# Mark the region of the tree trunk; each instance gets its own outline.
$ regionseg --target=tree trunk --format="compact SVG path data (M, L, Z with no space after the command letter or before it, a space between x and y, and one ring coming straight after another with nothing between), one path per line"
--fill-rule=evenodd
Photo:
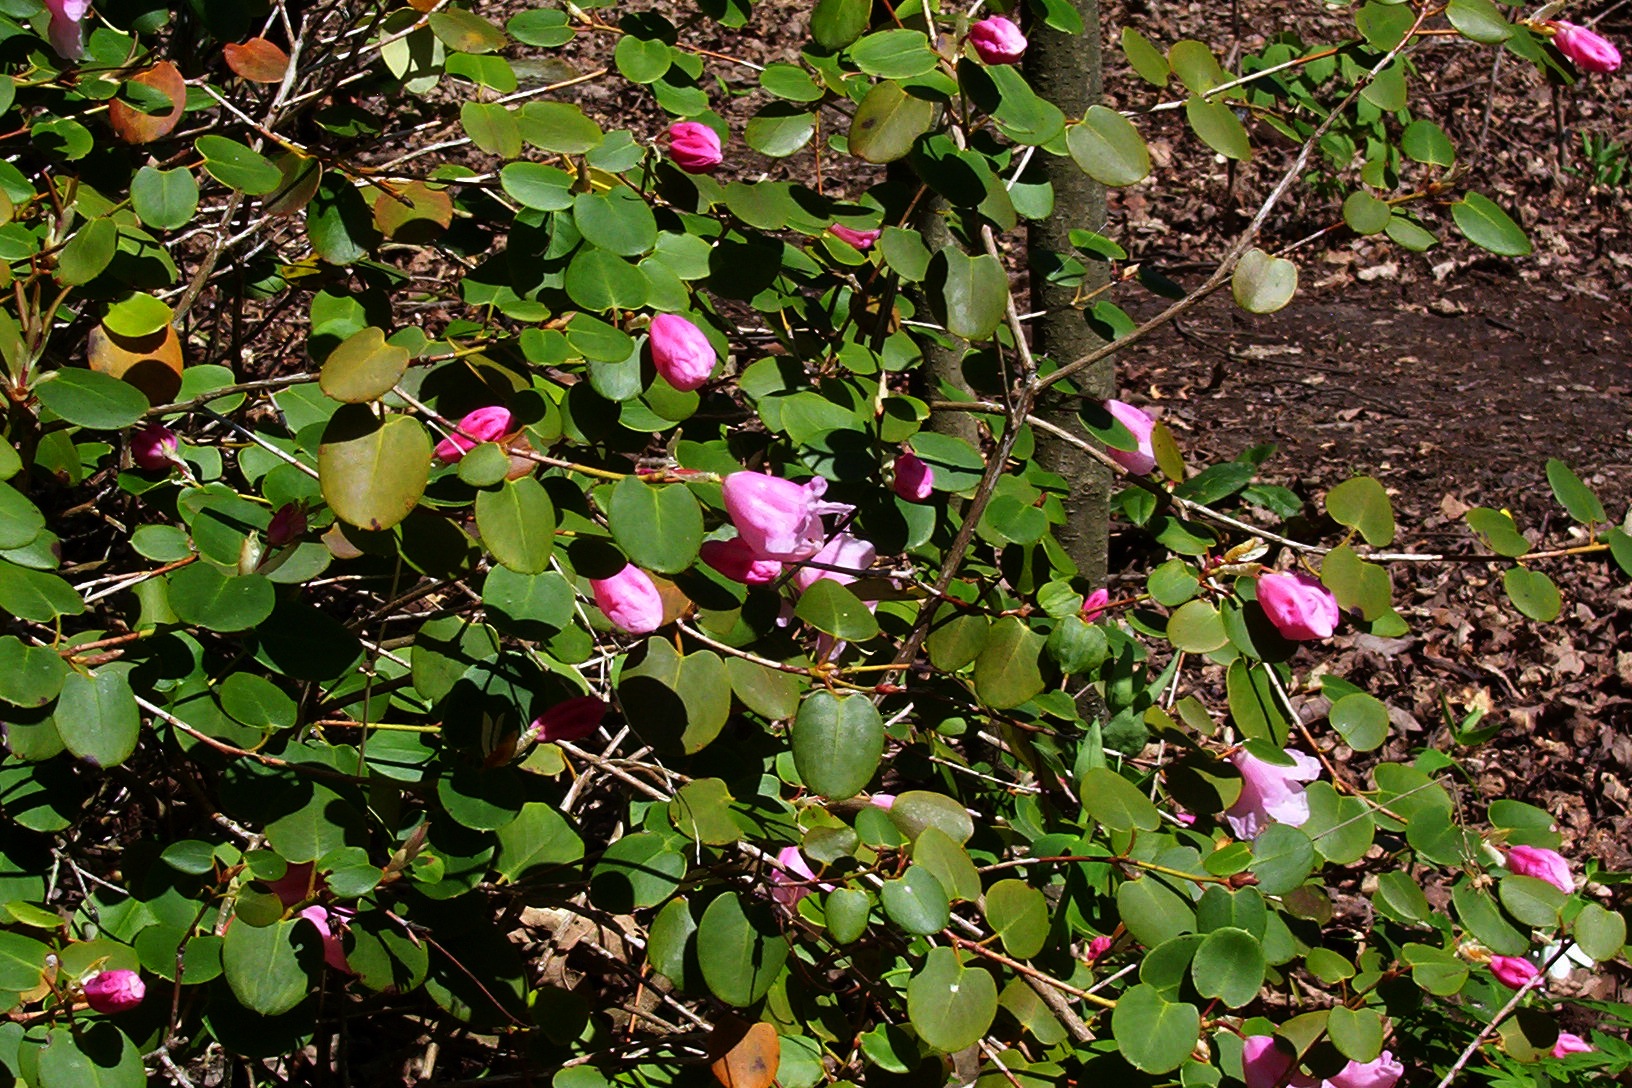
M1058 263L1050 254L1070 255L1069 233L1073 228L1103 232L1106 218L1105 188L1084 174L1069 157L1037 155L1029 175L1050 181L1054 196L1053 214L1029 226L1032 310L1047 312L1031 322L1033 350L1062 364L1084 356L1103 343L1088 326L1083 311L1070 305L1076 295L1107 283L1108 268L1104 262L1087 260L1088 274L1080 288L1045 282L1045 271ZM1097 0L1070 0L1085 26L1081 35L1064 34L1034 21L1025 60L1026 75L1036 93L1059 106L1070 120L1080 120L1101 95L1101 42ZM1072 485L1065 502L1067 521L1054 532L1084 580L1097 587L1106 577L1110 472L1078 449L1041 433L1037 440L1037 461ZM1081 434L1075 408L1082 398L1103 399L1115 395L1114 364L1108 359L1077 375L1075 381L1053 386L1037 413L1051 423ZM1076 395L1063 388L1074 384Z

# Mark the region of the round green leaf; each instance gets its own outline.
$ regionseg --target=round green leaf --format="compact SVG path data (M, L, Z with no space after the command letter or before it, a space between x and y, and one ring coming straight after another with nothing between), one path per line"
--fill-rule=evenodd
M1624 916L1617 912L1607 909L1596 903L1588 902L1582 907L1573 924L1573 934L1582 951L1600 963L1620 956L1626 943L1626 924Z
M18 707L33 708L44 706L57 696L68 673L68 668L59 654L48 646L29 646L14 636L0 637L0 699Z
M34 392L44 406L70 423L97 430L114 430L129 426L142 418L150 405L146 395L133 385L99 372L76 368L65 368L53 372L49 380L42 380L34 386Z
M632 563L645 569L665 573L678 573L691 567L696 559L702 542L704 523L700 506L689 488L684 485L654 486L634 476L627 476L613 487L607 510L608 520L614 539Z
M772 102L763 107L746 123L743 138L751 148L769 157L780 158L794 154L809 142L815 131L816 116L813 112L785 102Z
M1124 924L1139 942L1152 948L1176 937L1195 930L1196 912L1168 886L1153 878L1146 878L1125 881L1118 887L1116 897L1117 908Z
M818 0L810 16L810 34L822 48L836 51L850 45L866 31L872 11L870 0Z
M913 935L927 935L939 932L950 922L950 910L947 892L929 870L922 865L912 864L900 878L885 881L879 893L886 916L901 930Z
M1147 796L1120 774L1107 767L1091 767L1080 777L1079 790L1084 809L1100 824L1112 831L1155 830L1162 826L1159 812Z
M1499 8L1489 0L1450 0L1446 13L1447 17L1454 28L1471 41L1487 44L1498 44L1507 40L1513 34L1513 29Z
M573 301L586 309L601 312L617 309L636 309L646 304L650 290L650 283L640 269L617 255L597 247L585 246L574 256L565 273L564 286Z
M130 190L132 207L145 226L155 229L170 230L180 228L190 222L197 209L199 194L197 181L189 169L162 170L151 166L142 166L132 180Z
M866 892L859 889L837 888L825 895L824 906L826 923L830 936L840 944L847 944L856 940L865 932L868 924L871 902Z
M55 714L58 730L65 746L72 754L102 768L118 766L134 752L140 734L140 717L127 676L128 668L106 666L89 675L74 671L64 679Z
M221 136L205 135L195 140L195 148L203 158L205 170L220 183L230 188L255 196L271 193L282 184L283 174L273 162L239 142Z
M1392 215L1392 210L1388 203L1362 190L1357 190L1347 197L1342 206L1342 215L1345 223L1356 233L1364 236L1381 233L1387 227Z
M1557 927L1566 899L1565 894L1549 882L1517 874L1507 874L1498 883L1498 896L1506 912L1520 922L1535 928Z
M954 335L970 340L982 340L991 336L1003 319L1009 288L1007 275L1001 264L988 255L970 256L955 245L949 244L934 255L928 268L927 281L935 311Z
M907 989L909 1019L923 1042L941 1052L954 1053L977 1043L991 1026L997 1012L997 987L990 973L981 968L963 966L955 950L943 946L930 949L923 967L910 978Z
M406 348L386 341L384 329L369 325L348 337L325 359L319 378L320 389L329 397L345 403L363 403L378 399L391 390L406 372L410 354Z
M847 587L834 579L822 578L816 581L800 596L795 609L795 615L819 630L836 638L854 641L863 641L877 635L879 631L878 622L870 609Z
M916 840L927 827L936 827L958 843L967 843L973 834L973 821L964 807L951 797L927 791L913 790L899 795L888 813L890 819L909 840Z
M1265 895L1282 895L1301 885L1313 870L1316 862L1316 854L1308 836L1298 828L1282 824L1272 824L1254 841L1254 860L1249 869L1259 880L1259 888Z
M73 286L88 283L102 273L112 260L117 248L119 233L117 224L110 218L97 218L89 221L71 236L58 255L56 279L62 284Z
M881 716L871 700L863 695L839 696L827 691L816 691L801 704L792 729L792 747L795 766L808 788L831 800L843 800L854 796L866 787L876 771L883 751L885 735Z
M138 292L126 299L112 305L103 319L103 326L117 335L130 338L138 338L148 336L162 329L171 322L173 312L170 307L150 294Z
M1507 571L1503 577L1503 586L1509 598L1521 614L1539 622L1551 622L1560 614L1562 603L1560 593L1551 579L1544 573L1516 566Z
M1333 1044L1343 1056L1355 1062L1365 1063L1373 1061L1379 1056L1384 1041L1385 1027L1382 1017L1376 1010L1369 1008L1351 1009L1339 1003L1329 1011L1327 1029Z
M1101 105L1094 105L1088 109L1082 123L1067 127L1067 146L1072 158L1085 173L1102 184L1114 187L1136 184L1150 174L1151 162L1147 146L1137 128L1117 111Z
M1532 246L1523 229L1492 201L1478 193L1472 192L1451 206L1453 221L1460 232L1471 242L1491 252L1504 256L1526 256L1532 252Z
M620 186L605 193L581 193L575 197L573 207L574 219L583 238L591 244L619 256L638 256L649 252L655 245L657 238L657 226L651 207L638 194Z
M1602 524L1608 520L1604 507L1596 495L1570 468L1565 462L1551 457L1546 464L1546 471L1550 486L1555 496L1575 520L1583 524Z
M937 108L934 102L911 95L898 83L885 81L876 84L870 89L857 108L852 120L848 138L849 151L866 162L881 164L891 162L906 155L918 137L931 128ZM838 0L843 4L854 6L854 0Z
M1273 256L1260 249L1254 248L1243 254L1232 276L1232 293L1238 305L1247 312L1262 314L1275 312L1284 307L1295 295L1298 283L1298 266L1291 261Z
M986 892L984 901L986 918L994 934L1000 938L1008 955L1025 961L1039 953L1044 946L1050 926L1050 917L1047 900L1042 893L1022 880L1010 879L998 882Z
M1005 616L992 623L985 644L975 662L974 673L975 692L982 703L995 709L1006 709L1021 705L1041 692L1045 685L1040 669L1040 658L1047 640L1017 617Z
M531 162L513 162L505 165L500 172L501 185L506 193L526 207L544 211L558 211L572 207L575 197L571 189L575 180L572 175L557 167Z
M578 106L564 102L532 102L522 107L519 116L520 132L528 143L544 151L565 154L582 154L599 147L605 138L600 126L585 115Z
M1374 750L1382 745L1388 736L1390 719L1387 706L1371 695L1361 692L1343 696L1334 703L1329 712L1329 720L1350 747L1362 752Z
M883 79L906 79L935 70L940 59L932 48L926 35L918 30L888 29L869 34L853 44L849 50L850 59L865 73Z
M1246 131L1228 103L1223 101L1211 101L1194 96L1186 101L1185 110L1187 119L1198 137L1212 149L1227 158L1239 161L1248 161L1251 157L1251 145Z
M674 893L687 868L686 859L662 837L652 833L638 833L615 840L603 853L592 874L591 893L595 903L605 909L623 912L655 906Z
M1455 161L1454 147L1441 127L1432 121L1419 119L1406 126L1401 134L1400 141L1401 148L1408 157L1420 163L1445 167L1451 167ZM1396 10L1409 12L1408 8L1402 7Z
M475 505L477 524L484 544L502 566L521 574L539 574L547 570L553 549L556 521L554 507L544 488L530 475L478 492Z
M1392 543L1396 527L1389 497L1381 484L1370 476L1358 476L1345 481L1332 488L1326 496L1326 508L1331 517L1340 524L1358 529L1367 542L1377 548Z
M1261 943L1250 933L1240 928L1225 926L1209 932L1196 951L1191 967L1192 976L1197 992L1206 997L1217 998L1230 1008L1237 1008L1253 1000L1263 984L1267 963Z
M1183 604L1169 617L1166 636L1176 650L1200 654L1210 653L1227 645L1229 640L1222 616L1214 605L1207 600L1195 599Z
M317 930L305 921L285 920L265 926L253 926L240 921L226 930L222 949L223 969L234 997L247 1008L264 1016L276 1016L291 1010L303 1000L313 983L309 973L319 941Z
M259 574L228 577L206 562L195 562L168 575L168 597L170 607L181 622L216 631L230 632L247 630L256 626L269 617L276 603L276 596L273 584Z
M1148 1073L1166 1073L1178 1068L1195 1048L1200 1036L1200 1015L1194 1005L1170 1000L1154 987L1142 982L1123 993L1118 999L1111 1021L1112 1031L1123 1056L1138 1069Z
M698 958L704 981L713 994L728 1005L740 1008L750 1006L766 995L783 971L789 947L773 915L763 904L752 902L745 904L735 891L725 891L711 902L699 922L697 940Z
M148 1083L140 1051L127 1035L112 1023L103 1021L73 1030L58 1028L50 1031L34 1058L37 1077L31 1081L40 1088L140 1088Z
M337 517L349 524L372 530L388 529L400 522L415 508L428 483L432 450L430 439L423 426L412 417L393 415L381 420L363 405L350 405L337 410L325 428L319 450L318 470L323 497Z

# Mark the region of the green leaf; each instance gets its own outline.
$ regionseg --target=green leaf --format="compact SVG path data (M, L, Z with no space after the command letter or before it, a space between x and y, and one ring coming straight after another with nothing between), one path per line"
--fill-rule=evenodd
M451 51L478 54L494 52L509 44L506 35L497 27L470 11L454 7L446 7L430 15L428 21L431 30Z
M1607 535L1612 557L1623 573L1632 576L1632 535L1617 527L1610 530Z
M116 252L119 236L118 225L110 218L97 218L89 221L71 236L58 255L56 278L62 284L72 286L88 283L102 273L111 262Z
M1021 879L1007 879L999 882L986 892L984 903L987 921L994 934L1000 938L1007 953L1020 960L1026 960L1040 953L1046 941L1050 926L1050 914L1047 900L1044 894Z
M1536 928L1552 928L1557 926L1566 901L1566 894L1549 882L1517 874L1508 874L1501 878L1498 885L1498 897L1507 913L1523 924Z
M1363 190L1355 190L1345 200L1341 209L1344 222L1357 234L1364 236L1374 235L1382 232L1387 228L1392 216L1392 209L1388 203Z
M925 74L936 68L940 58L931 47L927 36L920 30L888 29L866 35L849 48L850 59L861 71L880 79L906 79Z
M1084 172L1104 185L1115 187L1135 184L1150 175L1151 163L1147 146L1137 128L1117 111L1101 105L1094 105L1088 109L1082 122L1067 127L1067 145L1072 158ZM1124 43L1129 32L1124 31Z
M283 180L282 172L272 161L242 144L222 136L204 135L195 140L195 148L202 157L205 170L223 185L252 196L266 195L279 188Z
M127 1035L111 1022L99 1022L71 1031L65 1028L52 1029L35 1054L37 1077L31 1081L39 1088L140 1088L148 1083L140 1051Z
M875 773L883 751L885 734L881 716L871 700L862 695L839 696L827 691L816 691L801 704L793 726L791 739L793 756L800 777L812 791L833 801L848 799L864 789Z
M1164 89L1169 82L1171 70L1167 60L1145 36L1130 27L1124 27L1121 32L1120 45L1130 64L1142 80Z
M886 915L895 925L908 934L925 935L937 933L951 921L948 894L931 872L922 865L912 864L900 878L885 881L880 891L881 902Z
M658 235L656 220L650 207L640 195L628 189L620 187L604 193L581 193L575 197L573 207L574 220L584 239L593 245L620 256L637 256L650 252L656 243Z
M1621 955L1626 942L1626 924L1624 916L1617 912L1607 909L1596 903L1589 902L1584 905L1574 921L1572 931L1576 941L1584 952L1598 962L1602 962L1614 959Z
M742 1008L752 1005L766 995L784 970L789 945L773 915L763 904L752 902L745 904L736 891L726 891L715 898L705 910L698 927L697 942L698 959L704 980L710 991L726 1005Z
M1514 606L1520 613L1531 619L1545 623L1553 621L1560 614L1562 602L1559 591L1553 581L1544 573L1516 566L1506 571L1503 577L1503 587Z
M1169 50L1168 61L1173 71L1193 94L1198 96L1226 81L1225 73L1211 50L1205 43L1190 39L1177 41Z
M547 570L553 550L556 520L553 504L543 487L530 475L478 491L475 504L476 521L484 544L502 566L521 574L540 574Z
M349 405L336 411L324 429L317 462L323 498L341 520L364 529L383 530L398 524L416 507L429 479L432 445L423 425L409 416L393 415L380 419L362 405Z
M168 574L168 601L177 618L184 623L215 631L229 632L242 631L255 627L270 616L276 603L276 595L272 583L258 573L228 578L207 562L197 562Z
M520 131L526 142L543 151L556 153L577 155L592 151L603 143L605 137L600 125L585 115L577 105L564 102L531 102L522 107L519 114Z
M504 159L514 159L521 154L523 142L522 131L516 115L508 108L500 104L468 101L461 106L460 113L461 122L473 145L483 152Z
M613 253L593 246L580 247L566 270L564 285L568 294L575 303L589 310L603 312L618 309L636 309L646 304L651 290L651 283L639 268Z
M934 255L927 270L927 284L931 292L930 299L937 315L954 335L971 340L983 340L993 335L1004 316L1009 288L1007 275L1002 266L988 255L969 256L955 244L948 244Z
M968 813L959 802L945 795L921 790L912 790L897 796L895 804L888 811L889 818L910 841L914 841L929 827L936 827L958 843L967 843L973 834L973 822Z
M813 112L785 102L772 102L761 108L747 123L744 130L744 139L751 148L769 157L781 158L793 155L808 144L815 132L816 116Z
M529 802L524 805L516 818L497 830L498 850L493 867L506 881L514 882L522 879L535 869L545 870L545 875L581 860L585 854L583 841L555 806L539 802Z
M70 423L97 430L115 430L129 426L142 418L149 407L148 397L133 385L99 372L76 368L66 368L53 371L50 380L41 380L34 387L34 393L45 407Z
M1430 913L1430 906L1421 889L1408 873L1395 870L1381 874L1378 880L1378 890L1373 902L1384 916L1407 924L1425 921Z
M86 605L76 590L63 579L47 572L31 570L0 559L0 610L22 619L42 623L50 623L62 616L74 616L84 612Z
M1526 954L1529 946L1528 937L1509 924L1490 896L1476 889L1469 880L1463 880L1452 889L1452 900L1457 916L1474 937L1493 951L1501 955L1520 956Z
M667 641L654 638L643 644L637 663L625 666L619 681L619 694L638 732L662 752L694 754L717 738L731 710L730 676L719 656L707 650L681 656Z
M733 694L750 710L771 721L780 721L794 716L800 707L800 684L794 675L735 656L724 659Z
M975 661L974 682L976 695L984 705L1000 710L1018 706L1036 696L1045 687L1040 668L1040 659L1046 640L1017 617L1007 616L998 619L991 626L985 646Z
M544 211L558 211L572 207L575 197L571 189L575 179L572 175L557 167L531 162L513 162L505 165L500 172L501 186L508 195L527 207Z
M319 378L319 386L326 395L344 403L364 403L379 399L392 389L406 372L410 356L406 348L386 341L384 329L370 325L347 337L324 361Z
M663 77L669 70L673 62L673 51L668 44L660 40L637 37L631 33L619 38L614 54L614 61L620 73L634 84L649 84Z
M48 646L28 646L14 636L0 637L0 699L13 705L26 708L42 707L58 696L69 669L59 654Z
M684 485L655 486L628 475L613 487L607 509L608 522L614 539L632 563L645 569L665 573L678 573L691 567L698 556L704 531L704 522L700 506L689 488Z
M55 714L59 734L69 752L101 769L121 765L134 751L140 735L140 720L135 699L127 678L128 668L106 666L89 675L74 671L64 679Z
M111 306L101 322L107 329L117 335L129 338L138 338L148 336L161 330L171 322L174 314L170 307L150 294L139 292Z
M1266 895L1282 895L1301 885L1314 869L1317 859L1314 848L1307 834L1298 828L1277 823L1269 826L1254 840L1254 859L1248 870L1258 877L1260 891Z
M1554 458L1547 460L1546 469L1548 481L1556 498L1575 520L1585 525L1598 525L1609 521L1604 507L1594 492L1584 484L1565 462Z
M717 846L737 843L745 833L733 809L735 799L724 781L717 778L697 778L682 786L668 805L668 814L674 828L693 842Z
M860 938L867 928L871 904L867 893L859 889L837 888L827 894L824 903L826 923L830 936L839 944L848 944Z
M1297 265L1286 259L1274 257L1259 248L1251 248L1240 258L1232 277L1232 293L1237 304L1248 313L1264 314L1276 312L1289 303L1297 290L1299 273Z
M1359 33L1373 49L1383 52L1391 50L1402 43L1415 22L1414 14L1408 5L1391 3L1386 0L1362 4L1354 15Z
M1439 243L1438 237L1407 216L1395 214L1391 218L1386 229L1387 236L1397 244L1412 252L1424 252Z
M857 108L849 128L848 143L850 153L867 162L881 164L894 161L906 155L918 137L929 130L934 122L937 107L933 102L910 94L898 83L887 81L874 84ZM838 0L838 4L854 7L859 2L865 8L867 0ZM822 0L819 8L833 0Z
M1513 29L1499 8L1489 0L1450 0L1446 14L1453 27L1469 40L1486 44L1498 44L1507 40L1513 34Z
M810 32L816 43L825 49L835 51L845 48L858 39L867 29L872 11L870 0L818 0L810 16Z
M1096 821L1109 830L1125 832L1135 830L1153 831L1161 827L1160 815L1154 803L1142 792L1120 774L1107 767L1092 767L1081 776L1079 790L1084 808Z
M688 962L694 957L697 926L685 897L679 896L669 902L656 914L649 927L647 953L652 968L682 990L694 988L695 980L688 976Z
M1222 101L1210 101L1193 95L1185 104L1186 118L1198 137L1212 149L1227 158L1239 161L1249 161L1252 154L1248 135L1229 104Z
M1362 90L1361 95L1364 100L1382 111L1393 112L1405 109L1408 100L1404 64L1397 60L1375 76L1374 80Z
M1476 507L1469 510L1465 516L1470 528L1474 530L1496 554L1510 558L1515 558L1526 554L1532 550L1532 545L1518 530L1510 514L1506 512L1482 507Z
M1196 951L1191 968L1197 992L1205 997L1221 999L1229 1008L1238 1008L1253 1000L1262 986L1267 968L1267 961L1260 941L1252 934L1240 928L1227 926L1214 929L1208 933Z
M686 859L662 836L644 832L624 836L607 847L594 869L591 881L591 894L597 905L607 909L625 911L648 908L662 902L674 893L687 869Z
M1152 948L1175 937L1194 931L1196 924L1196 913L1187 903L1161 881L1148 876L1140 879L1124 881L1116 890L1117 911L1126 927L1140 943Z
M1284 746L1288 738L1290 726L1281 709L1263 666L1249 666L1245 660L1238 658L1230 664L1226 677L1226 690L1230 714L1237 727L1247 738L1268 741L1277 746Z
M1384 1040L1385 1026L1382 1017L1376 1010L1369 1008L1351 1009L1339 1003L1329 1011L1327 1030L1334 1045L1343 1056L1355 1062L1366 1063L1376 1060L1381 1051Z
M1377 547L1386 546L1393 541L1396 526L1389 498L1381 484L1371 477L1361 476L1349 479L1332 488L1328 493L1325 501L1328 514L1340 524L1357 529L1369 544Z
M309 973L320 936L310 924L295 920L279 921L267 926L253 926L241 921L226 930L222 952L224 973L234 997L247 1008L263 1016L277 1016L294 1009L304 998L313 983Z
M1420 163L1448 168L1455 164L1455 149L1444 130L1434 121L1419 119L1406 126L1400 137L1401 150L1410 158ZM1410 8L1401 6L1395 9L1409 15Z
M197 181L189 169L162 170L151 166L142 166L131 181L130 194L133 209L144 225L153 229L172 230L184 226L192 220L198 206L199 192Z
M1200 1039L1200 1014L1192 1004L1171 1001L1153 986L1141 983L1120 994L1111 1021L1111 1027L1122 1056L1137 1068L1146 1073L1168 1073L1182 1065Z
M867 606L848 588L834 579L822 578L813 583L800 597L795 609L795 615L819 630L836 638L851 641L864 641L877 635L879 631L877 620Z
M1352 749L1363 752L1373 751L1387 741L1390 721L1388 707L1371 695L1362 692L1346 695L1334 702L1329 712L1329 721Z
M40 985L46 965L46 958L53 952L48 946L31 938L13 932L0 932L0 988L13 993L32 990Z
M10 551L27 547L39 537L45 526L44 516L32 502L10 485L0 485L0 550Z
M1224 647L1229 641L1222 616L1213 604L1206 600L1196 599L1181 605L1169 618L1165 636L1175 649L1186 653L1207 654Z
M975 1044L984 1036L995 1018L997 1009L997 988L991 974L980 967L964 967L954 949L943 947L930 948L922 968L912 976L907 986L908 1016L921 1040L938 1051L955 1053Z
M1471 192L1451 206L1453 221L1460 232L1471 242L1493 253L1504 256L1526 256L1532 252L1532 245L1521 227L1510 218L1505 211L1481 194Z

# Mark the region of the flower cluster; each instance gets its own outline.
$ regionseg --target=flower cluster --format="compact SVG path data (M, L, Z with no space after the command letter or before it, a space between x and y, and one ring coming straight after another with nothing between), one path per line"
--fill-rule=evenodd
M1320 1079L1298 1072L1296 1056L1277 1046L1273 1036L1250 1036L1243 1041L1242 1057L1243 1077L1248 1088L1392 1088L1404 1074L1404 1067L1386 1049L1370 1062L1351 1061L1333 1077Z

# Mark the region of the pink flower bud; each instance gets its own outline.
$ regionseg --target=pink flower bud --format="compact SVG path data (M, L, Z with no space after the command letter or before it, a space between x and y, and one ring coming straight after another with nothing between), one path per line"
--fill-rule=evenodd
M993 16L971 25L968 34L968 40L983 63L994 65L1014 64L1022 58L1027 46L1027 40L1017 25L1003 16Z
M716 352L700 328L683 316L671 314L659 314L652 319L649 328L649 347L653 363L659 374L678 391L694 391L707 381L716 364Z
M1501 955L1492 955L1489 965L1492 975L1503 985L1511 989L1517 990L1522 988L1539 974L1538 970L1528 959Z
M146 470L167 470L173 467L178 459L179 441L175 433L165 426L154 421L134 433L130 441L132 460L139 467Z
M63 59L76 60L82 57L84 53L81 22L87 14L91 5L90 0L45 0L45 5L50 14L49 36L54 49Z
M609 578L590 580L596 605L613 625L630 634L646 634L662 626L664 618L664 607L662 599L650 576L631 564L626 564L621 571Z
M847 533L838 533L809 562L844 568L855 571L867 571L876 559L876 550L873 544ZM846 585L854 583L860 575L846 571L828 570L815 566L805 565L795 572L791 580L802 594L819 580L830 579Z
M518 746L533 742L550 743L561 741L573 742L591 736L599 726L610 705L592 694L569 699L550 708L531 723L518 742Z
M1566 1032L1559 1032L1552 1053L1553 1058L1563 1058L1570 1054L1594 1052L1595 1048L1580 1037L1572 1033Z
M88 1004L95 1011L106 1014L115 1014L132 1009L140 1005L145 995L145 985L137 972L125 968L100 972L83 984L83 991Z
M854 507L820 501L828 485L820 476L802 485L780 478L759 473L743 471L730 474L723 483L723 497L727 511L741 538L758 558L794 561L809 558L821 549L825 535L820 519L824 514L848 513Z
M1575 890L1568 860L1557 852L1550 849L1521 845L1510 848L1505 863L1508 870L1514 873L1547 881L1568 895Z
M701 547L701 558L709 566L731 580L751 585L765 585L778 579L783 571L783 564L776 560L759 558L740 536L725 540L706 540Z
M1553 42L1563 55L1583 72L1603 74L1616 71L1621 65L1621 54L1611 42L1591 30L1566 21L1557 21Z
M1088 945L1085 962L1090 965L1094 963L1108 952L1114 943L1114 938L1108 935L1100 935L1092 938Z
M1100 615L1107 610L1109 602L1109 594L1107 588L1101 587L1090 593L1085 599L1081 610L1082 618L1085 622L1091 623Z
M299 540L308 529L308 518L303 503L289 503L279 508L270 521L266 536L268 546L275 549L284 547Z
M1138 408L1117 400L1106 400L1104 405L1111 415L1129 431L1137 443L1137 449L1132 451L1107 449L1107 454L1131 473L1137 475L1143 475L1152 471L1157 465L1151 443L1151 436L1154 426L1154 419Z
M918 503L927 501L932 496L934 476L932 467L910 451L899 454L894 465L894 489L897 495L906 501Z
M1243 1080L1248 1088L1314 1088L1317 1082L1314 1078L1297 1072L1295 1055L1278 1047L1273 1036L1250 1036L1243 1040L1242 1058Z
M718 134L709 126L696 122L685 121L672 124L668 131L670 139L670 155L677 166L689 173L711 173L723 160L722 143Z
M870 796L868 803L873 806L886 811L892 809L896 799L896 795L888 793L875 793Z
M1283 637L1294 641L1317 640L1329 637L1340 622L1341 612L1334 596L1315 578L1303 572L1296 571L1281 573L1265 573L1257 579L1257 599L1262 610Z
M833 235L859 251L868 251L882 235L882 230L857 230L834 223L829 229Z
M1237 800L1225 813L1225 819L1238 839L1255 839L1272 821L1299 827L1310 818L1310 808L1302 784L1319 778L1321 767L1316 758L1294 751L1285 753L1294 760L1293 766L1281 766L1258 759L1241 749L1230 760L1241 775L1242 787Z
M508 410L500 406L489 406L470 412L459 421L456 428L456 433L438 443L434 451L435 458L445 464L457 463L470 450L482 442L495 441L520 430L514 417Z
M1384 1050L1377 1058L1365 1063L1351 1061L1336 1075L1326 1080L1324 1088L1392 1088L1404 1073L1404 1066L1395 1059L1390 1051Z

